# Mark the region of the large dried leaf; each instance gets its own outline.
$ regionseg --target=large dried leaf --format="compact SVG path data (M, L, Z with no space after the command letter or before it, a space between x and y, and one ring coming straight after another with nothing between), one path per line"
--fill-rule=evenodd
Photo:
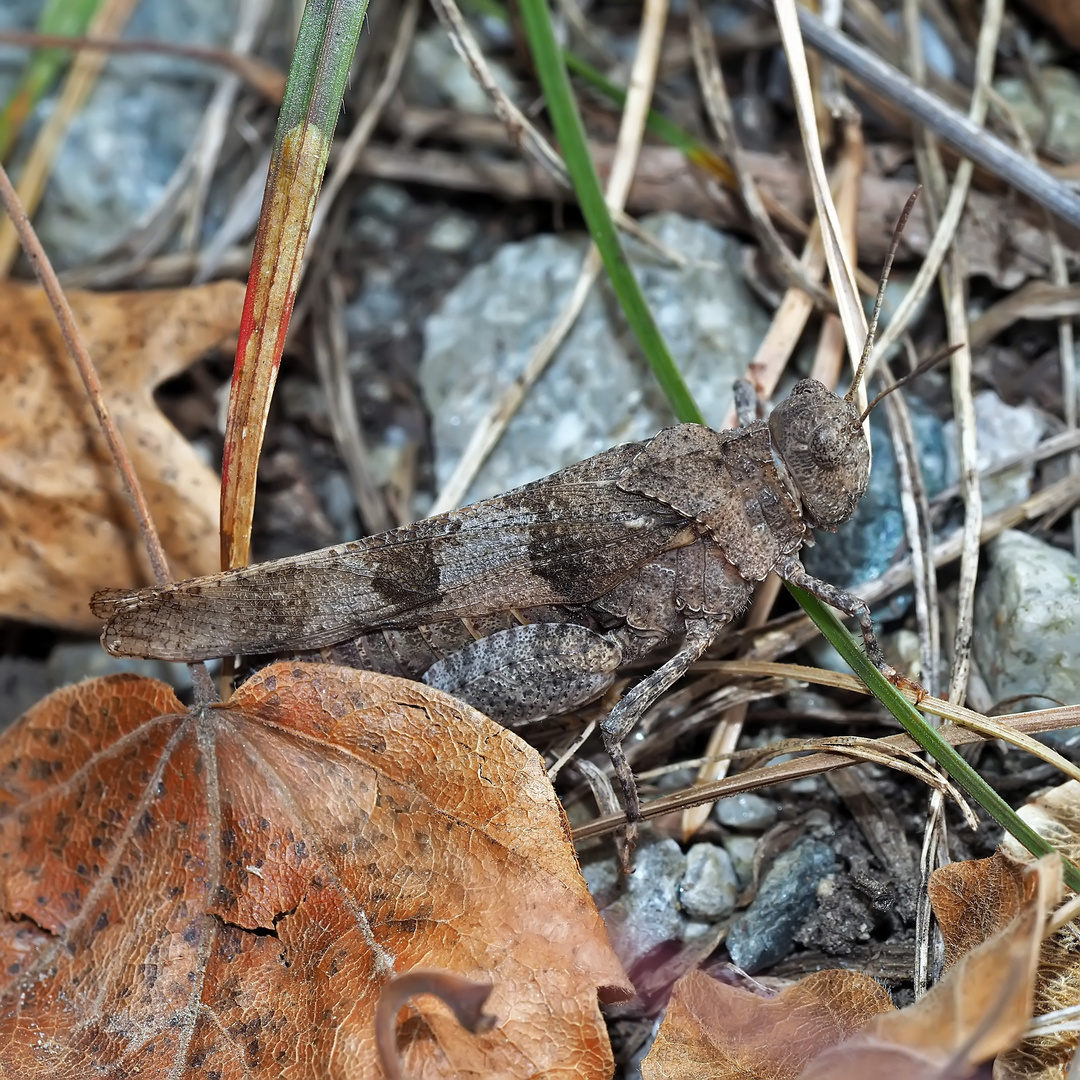
M118 675L57 691L0 738L0 881L5 919L0 936L4 989L0 1025L0 1076L21 1077L149 1076L349 1078L381 1076L374 1052L373 1012L382 985L413 967L440 968L495 985L484 1010L498 1019L495 1029L475 1037L462 1031L439 1000L421 995L401 1015L398 1042L409 1076L609 1077L613 1067L596 991L623 998L631 992L578 870L566 823L537 754L512 734L447 696L412 682L326 665L280 663L263 670L224 705L187 713L161 683Z
M41 289L0 281L0 615L85 631L99 628L87 605L91 594L101 587L133 587L151 581L135 524L80 380ZM71 292L69 299L103 384L106 400L124 435L175 575L182 578L218 570L218 479L156 407L152 395L154 387L179 373L238 327L244 290L237 282L221 282L199 288L110 294Z
M652 1049L642 1065L643 1080L747 1080L795 1080L807 1063L823 1050L855 1033L877 1014L894 1009L888 993L870 977L851 971L825 971L810 976L770 999L719 982L697 969L679 979Z

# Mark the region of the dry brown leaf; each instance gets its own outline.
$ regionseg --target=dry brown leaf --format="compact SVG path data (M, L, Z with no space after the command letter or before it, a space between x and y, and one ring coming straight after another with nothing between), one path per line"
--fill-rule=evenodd
M922 999L901 1011L880 1016L849 1041L818 1056L799 1080L863 1080L867 1077L902 1076L907 1080L943 1080L968 1076L975 1064L990 1060L1018 1043L1030 1019L1042 933L1049 907L1056 902L1061 890L1060 859L1051 855L1037 864L1035 889L1005 926L979 945L957 958L942 978ZM1014 896L1007 873L999 873L996 880L1008 909ZM987 926L995 923L990 904L984 914Z
M84 391L43 293L37 288L3 280L0 284L0 615L92 632L100 626L87 607L91 593L102 587L130 587L151 582L138 533ZM218 479L156 407L152 395L155 386L179 373L238 327L244 288L230 281L189 289L108 294L73 292L68 297L103 384L106 400L125 438L175 575L180 578L215 572L218 568Z
M1024 0L1026 6L1050 23L1062 36L1067 43L1075 48L1080 48L1080 0Z
M187 713L163 683L118 675L57 691L0 737L0 877L3 1004L0 1010L0 1077L194 1076L221 1080L375 1078L374 1012L382 985L413 967L446 969L495 986L485 1006L498 1026L477 1036L463 1032L441 1001L420 995L400 1014L397 1041L409 1077L464 1076L610 1078L613 1064L596 992L623 998L631 993L580 874L567 825L536 752L472 709L417 683L326 665L281 663L265 669L238 690L229 703Z
M1024 862L1018 861L1011 837L992 858L947 866L931 877L932 901L943 930L948 958L963 940L977 940L978 934L992 929L994 920L988 909L998 906L1004 912L1017 902L1022 890L1030 889L1030 874L1025 872L1031 857L1023 851ZM1080 945L1073 927L1065 927L1042 942L1033 1011L1035 1017L1080 1003ZM994 1080L1065 1080L1080 1039L1075 1030L1031 1037L996 1059ZM1022 816L1053 843L1076 859L1080 821L1080 784L1070 781L1044 793L1020 810ZM965 920L964 907L970 903L970 916Z
M932 874L928 884L928 894L944 938L946 966L951 966L963 955L1006 927L1034 897L1039 879L1026 866L999 850L991 858L950 863Z
M770 999L719 982L698 969L679 979L651 1051L642 1064L642 1080L746 1080L795 1080L807 1062L824 1049L852 1035L879 1013L895 1009L887 992L871 978L856 972L835 970L812 974Z
M1025 822L1051 843L1056 850L1074 862L1080 862L1080 782L1068 781L1044 792L1026 803L1018 812ZM1021 844L1007 834L1002 843L1002 851L1021 861L1030 861L1031 856Z

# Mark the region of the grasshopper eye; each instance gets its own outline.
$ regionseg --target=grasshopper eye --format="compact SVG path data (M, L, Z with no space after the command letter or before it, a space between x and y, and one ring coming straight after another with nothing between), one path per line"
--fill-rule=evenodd
M834 421L827 421L816 426L809 437L807 448L809 453L816 464L829 469L835 469L843 463L850 440L850 436L844 426Z

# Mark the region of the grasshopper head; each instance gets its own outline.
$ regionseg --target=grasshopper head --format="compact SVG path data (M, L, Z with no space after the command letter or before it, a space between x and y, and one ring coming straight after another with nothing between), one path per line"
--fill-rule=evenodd
M862 430L859 412L855 405L834 394L817 380L805 379L796 384L789 397L774 408L768 422L773 445L796 484L808 522L815 528L834 529L850 517L866 489L869 477L869 452Z

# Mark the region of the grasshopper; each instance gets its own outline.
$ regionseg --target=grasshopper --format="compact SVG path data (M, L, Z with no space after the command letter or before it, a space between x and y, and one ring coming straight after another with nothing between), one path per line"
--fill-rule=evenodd
M106 590L92 598L92 611L107 621L101 640L112 655L191 661L237 654L276 654L327 649L332 660L417 679L451 693L506 724L517 725L574 710L604 695L619 669L676 640L676 653L628 691L600 723L602 738L622 787L631 828L639 816L638 791L621 745L648 707L698 660L722 628L745 610L756 584L773 572L858 620L870 659L889 674L866 602L807 574L797 555L818 529L834 530L852 515L868 484L870 457L854 395L873 340L876 309L858 373L844 398L812 379L801 380L765 421L756 417L756 402L748 383L736 384L739 427L721 432L689 423L665 429L648 441L621 445L518 489L415 524L306 554L140 591ZM880 305L892 256L890 251L877 299Z

